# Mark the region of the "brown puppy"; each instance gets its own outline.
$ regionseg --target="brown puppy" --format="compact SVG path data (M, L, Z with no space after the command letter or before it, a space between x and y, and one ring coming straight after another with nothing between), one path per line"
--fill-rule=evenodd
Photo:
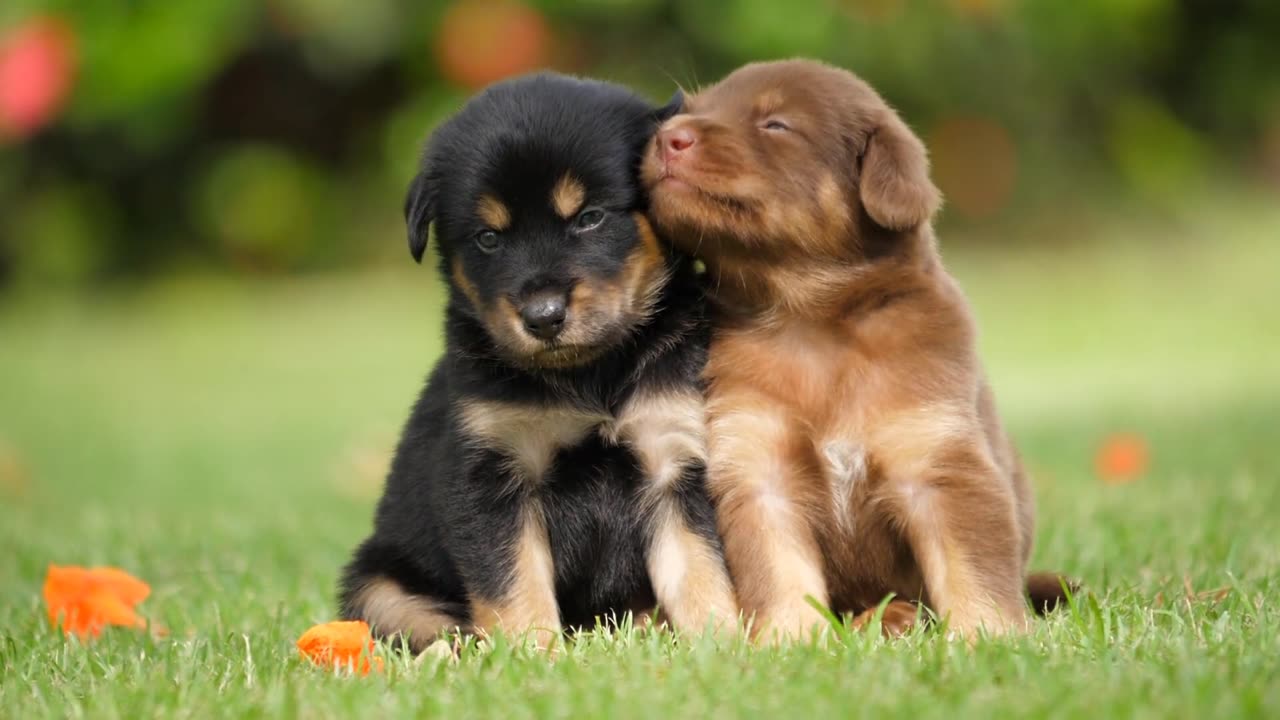
M889 592L928 603L960 633L1016 631L1026 623L1025 567L1032 543L1033 501L1028 483L999 419L975 349L975 326L962 293L940 262L930 221L940 203L922 143L872 88L849 72L808 60L750 64L688 99L683 112L666 123L652 143L642 167L654 221L675 244L705 260L720 316L706 372L709 382L710 481L729 564L745 613L754 614L757 634L787 637L801 635L822 618L804 599L809 594L838 612L868 611Z

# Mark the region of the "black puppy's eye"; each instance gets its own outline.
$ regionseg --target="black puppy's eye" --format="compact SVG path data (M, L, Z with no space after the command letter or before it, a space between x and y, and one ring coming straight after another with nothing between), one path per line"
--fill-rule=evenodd
M763 129L770 131L788 131L791 129L789 125L783 121L778 119L771 119L764 123Z
M477 247L483 252L487 254L491 254L499 248L500 243L498 234L494 231L490 230L486 230L477 234L474 239Z
M579 231L587 231L592 230L600 226L606 218L606 214L604 210L599 208L586 208L577 217L575 221L575 228Z

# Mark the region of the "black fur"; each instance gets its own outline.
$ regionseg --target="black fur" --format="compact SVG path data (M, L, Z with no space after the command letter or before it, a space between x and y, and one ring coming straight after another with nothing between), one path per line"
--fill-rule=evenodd
M375 578L389 578L407 593L428 598L467 629L471 597L499 598L508 590L521 508L535 496L541 505L550 542L561 621L567 627L593 625L597 617L652 607L655 599L644 561L652 524L638 499L645 478L633 453L596 431L559 452L537 488L512 481L512 465L498 448L478 446L459 421L460 404L482 400L537 406L569 406L613 417L633 394L697 389L709 335L699 281L689 260L669 253L664 260L669 276L650 312L596 328L595 345L582 351L591 361L566 368L563 356L548 366L494 338L494 318L485 314L504 300L518 306L531 292L566 292L578 283L617 279L642 241L635 216L646 204L636 177L639 155L658 123L681 105L679 95L666 108L655 109L625 88L543 73L500 83L481 93L434 133L405 205L410 251L419 262L434 224L442 275L452 287L447 309L446 349L406 423L376 515L374 532L356 551L341 580L340 601L344 618L361 618L356 594ZM587 234L550 212L547 196L566 171L587 187L586 207L604 209L607 221ZM675 501L689 528L720 548L701 466L686 467ZM488 254L476 246L476 236L485 230L474 209L483 193L502 199L514 218L498 252ZM456 280L455 262L483 301L478 308ZM394 636L404 628L374 626L380 636ZM433 638L410 638L418 651Z

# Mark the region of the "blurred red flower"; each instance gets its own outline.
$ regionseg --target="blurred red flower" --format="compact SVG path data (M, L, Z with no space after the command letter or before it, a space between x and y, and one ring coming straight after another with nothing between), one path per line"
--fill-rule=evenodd
M0 136L27 137L49 122L63 106L69 94L75 70L75 35L69 24L56 17L34 17L10 30L0 41Z

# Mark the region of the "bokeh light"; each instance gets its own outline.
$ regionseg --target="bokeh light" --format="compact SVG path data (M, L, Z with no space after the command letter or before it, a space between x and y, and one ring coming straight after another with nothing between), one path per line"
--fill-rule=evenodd
M990 18L998 15L1005 10L1013 0L947 0L947 4L958 13L977 18Z
M1095 459L1095 470L1101 480L1109 484L1124 484L1136 481L1146 473L1150 460L1150 450L1146 439L1136 433L1118 433L1105 439L1097 452Z
M896 18L902 13L904 0L840 0L838 7L849 15L863 21L871 23L887 22Z
M49 122L62 107L67 99L73 83L75 70L75 35L70 25L63 19L50 16L32 18L0 37L0 137L24 137L33 133Z
M458 84L473 90L506 77L539 68L547 62L550 40L550 30L543 16L534 8L513 0L462 0L453 4L446 12L436 36L436 54L443 76Z
M1110 110L1107 135L1108 147L1119 170L1132 187L1149 199L1177 205L1182 202L1186 193L1206 175L1208 161L1204 147L1194 131L1176 117L1163 105L1146 98L1134 97L1117 102Z
M1273 112L1269 121L1264 126L1259 147L1259 153L1260 163L1266 178L1276 187L1280 189L1280 108Z
M664 101L675 88L705 85L745 62L788 56L815 57L855 71L882 93L926 141L946 204L939 222L980 229L990 242L1028 242L997 227L1063 228L1061 215L1114 202L1177 210L1185 196L1219 180L1252 182L1280 177L1280 97L1262 67L1275 64L1265 24L1167 0L1071 5L994 0L735 0L673 3L660 0L449 0L437 3L322 0L209 0L140 4L125 12L111 3L54 4L45 0L25 0L0 12L0 192L10 212L0 213L0 288L127 282L181 266L280 274L404 259L386 238L397 229L402 194L430 130L481 86L546 67L627 82L647 97Z
M1008 131L993 119L971 116L955 116L945 118L929 131L928 139L935 179L944 196L947 205L972 221L998 214L1008 203L1013 192L1017 174L1017 149Z

